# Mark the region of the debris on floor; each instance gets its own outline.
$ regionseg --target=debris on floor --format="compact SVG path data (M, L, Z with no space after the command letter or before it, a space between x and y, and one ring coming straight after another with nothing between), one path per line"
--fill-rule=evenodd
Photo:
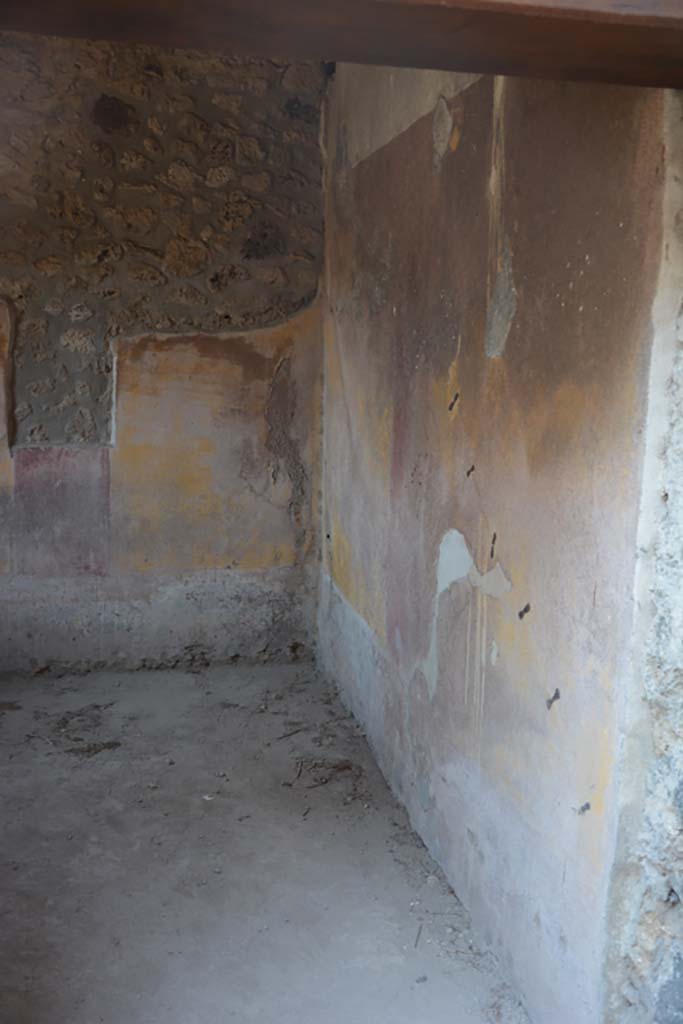
M524 1024L523 1010L501 980L494 957L477 949L464 910L386 787L358 726L309 664L302 663L135 673L100 673L76 679L4 681L0 695L0 765L7 823L0 840L4 885L3 927L0 931L0 1002L8 1024L244 1024L366 1024Z

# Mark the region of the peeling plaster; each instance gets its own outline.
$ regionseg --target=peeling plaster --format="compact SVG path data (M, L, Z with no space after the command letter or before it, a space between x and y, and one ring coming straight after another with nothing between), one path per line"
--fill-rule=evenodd
M452 529L445 533L440 543L437 573L437 588L436 601L454 583L464 579L474 565L473 559L463 535L458 530Z
M335 86L338 105L352 109L357 106L363 108L363 117L351 119L345 126L349 168L353 168L408 129L421 118L430 114L440 100L452 100L478 81L481 75L406 68L390 68L348 64L338 64Z
M517 306L517 293L513 276L512 259L508 241L506 239L503 249L495 281L487 315L485 346L486 355L490 358L497 358L503 356L508 336L516 314Z
M15 332L15 311L10 301L0 296L0 442L0 446L11 448L14 438L15 427L14 416L14 400L13 347Z
M453 129L453 117L445 99L442 95L438 101L434 111L432 126L433 148L433 162L435 170L439 169L442 161L448 151Z
M481 573L477 568L464 535L456 529L451 529L444 534L440 544L437 568L437 587L432 610L432 622L429 653L418 666L428 683L430 695L434 696L438 683L438 625L440 598L453 584L467 580L473 589L478 590L486 597L499 598L511 590L512 585L505 575L499 563L485 573Z
M292 377L291 357L287 356L278 363L269 388L265 414L268 431L266 442L266 448L274 460L272 471L273 482L277 482L280 463L283 463L292 488L289 510L294 524L297 529L297 545L303 544L305 533L300 523L306 497L307 481L307 473L296 441L292 435L292 428L295 417L297 395L295 382Z
M485 339L485 352L488 357L497 358L503 355L508 336L517 311L517 294L513 275L511 247L505 231L505 217L504 198L506 190L506 155L505 134L506 80L499 76L494 79L493 92L491 159L489 181L489 266L487 282L487 313Z

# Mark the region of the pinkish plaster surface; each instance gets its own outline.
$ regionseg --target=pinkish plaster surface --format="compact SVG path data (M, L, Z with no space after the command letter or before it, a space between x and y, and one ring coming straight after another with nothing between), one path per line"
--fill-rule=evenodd
M615 837L614 791L618 728L615 701L629 669L633 578L652 309L660 255L663 178L661 94L650 92L483 79L434 103L434 110L352 167L345 156L347 124L379 115L374 93L349 107L332 95L328 120L327 283L323 593L320 614L321 657L368 729L381 763L480 929L520 989L537 1024L599 1024L604 996L605 916Z
M37 577L68 577L92 574L102 575L107 571L109 559L109 493L110 489L109 452L106 448L71 449L61 448L19 449L15 452L13 570L16 574Z

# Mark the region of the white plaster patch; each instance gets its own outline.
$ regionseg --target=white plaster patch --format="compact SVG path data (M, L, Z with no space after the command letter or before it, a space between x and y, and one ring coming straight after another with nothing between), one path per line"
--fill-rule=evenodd
M490 570L482 574L477 569L465 538L458 530L454 529L445 532L440 545L437 572L437 599L455 582L467 578L474 588L480 589L486 596L500 598L511 589L511 584L498 563Z
M453 584L467 580L473 589L479 589L486 597L499 598L511 590L511 583L505 575L499 563L485 573L480 573L476 566L464 535L456 529L451 529L444 534L441 541L437 566L437 586L433 605L429 652L418 666L427 681L430 695L435 696L438 680L438 652L437 633L440 598Z
M482 591L487 597L500 598L511 589L511 584L505 575L498 562L494 568L483 574L479 573L474 565L468 574L468 578L474 587Z
M445 99L442 95L438 101L434 111L432 125L433 151L433 162L435 170L439 169L442 161L448 151L453 128L453 118Z
M465 578L473 567L474 562L463 534L454 529L445 533L440 544L437 571L437 599L449 588L451 584Z
M510 248L506 239L487 314L487 320L485 338L485 347L486 355L490 358L498 358L503 355L505 347L517 310L517 292L514 281Z
M340 63L337 67L335 87L336 100L344 116L348 162L352 168L388 143L434 109L440 98L446 101L455 97L480 79L481 75L409 68L391 68Z

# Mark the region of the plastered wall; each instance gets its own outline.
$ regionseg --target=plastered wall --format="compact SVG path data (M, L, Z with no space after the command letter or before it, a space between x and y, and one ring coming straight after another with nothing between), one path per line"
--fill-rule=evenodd
M9 35L0 37L0 86L3 96L0 161L0 669L42 670L186 663L237 656L288 657L309 646L317 544L321 329L317 293L322 251L321 157L318 136L324 78L321 66Z
M606 1018L609 911L622 788L623 701L633 678L634 587L654 306L664 245L663 201L667 171L663 93L341 66L329 103L325 360L323 567L319 622L321 659L366 727L384 770L506 972L514 978L535 1024L597 1024Z

